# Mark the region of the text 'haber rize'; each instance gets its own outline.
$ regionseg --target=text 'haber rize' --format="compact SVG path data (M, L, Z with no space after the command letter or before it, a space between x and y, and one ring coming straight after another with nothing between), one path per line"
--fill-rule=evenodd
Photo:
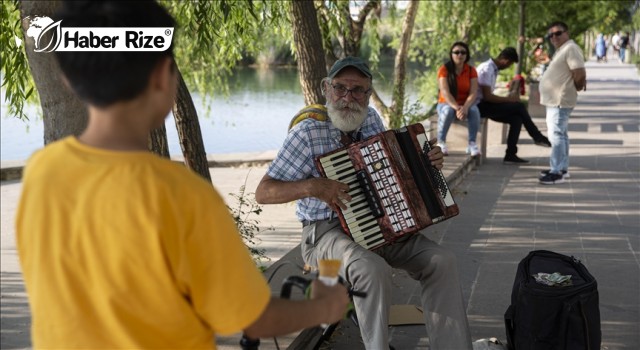
M115 48L117 41L120 39L119 36L99 36L90 31L88 36L81 36L77 31L71 36L69 36L69 32L65 32L64 39L64 43L65 47L69 47L69 44L73 44L73 47L82 48ZM163 48L166 39L162 36L143 35L142 31L138 32L134 31L125 31L125 46L128 48Z

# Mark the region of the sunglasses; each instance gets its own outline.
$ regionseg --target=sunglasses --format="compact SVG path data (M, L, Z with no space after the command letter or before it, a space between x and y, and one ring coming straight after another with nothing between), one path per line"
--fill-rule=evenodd
M566 31L555 31L557 32L552 32L547 34L547 38L558 37L564 33Z
M465 51L452 51L451 53L455 55L465 55L468 53Z

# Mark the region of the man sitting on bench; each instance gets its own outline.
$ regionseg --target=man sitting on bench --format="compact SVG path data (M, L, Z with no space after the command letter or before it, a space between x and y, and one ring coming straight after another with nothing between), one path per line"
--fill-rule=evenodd
M522 159L517 156L517 145L522 124L537 145L547 147L552 147L547 137L542 134L532 120L525 106L521 103L518 95L511 95L506 97L493 95L498 71L508 68L515 62L518 63L518 55L516 51L513 47L506 47L496 58L492 58L480 64L477 68L479 89L478 94L477 103L481 116L501 123L505 123L510 125L508 134L506 154L503 161L504 164L529 164L528 160Z

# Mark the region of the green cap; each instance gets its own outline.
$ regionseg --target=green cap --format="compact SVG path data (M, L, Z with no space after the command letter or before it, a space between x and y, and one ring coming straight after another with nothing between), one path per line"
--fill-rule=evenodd
M357 69L366 76L372 80L372 75L367 64L363 60L357 57L349 56L339 60L335 62L331 69L330 69L328 77L332 79L343 69L350 66Z

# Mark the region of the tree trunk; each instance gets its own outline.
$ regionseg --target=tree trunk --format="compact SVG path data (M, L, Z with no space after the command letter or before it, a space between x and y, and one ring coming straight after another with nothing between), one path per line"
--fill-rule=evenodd
M333 32L329 33L329 29L326 25L324 28L325 49L334 51L331 42L331 36L335 35L338 41L340 52L326 52L326 58L327 64L330 60L341 58L348 56L358 56L365 24L368 16L372 12L379 16L381 12L381 0L369 0L360 10L355 21L351 16L349 2L339 2L331 4L332 8L330 11L325 2L319 2L321 11L319 11L325 22L332 22L330 16L336 16L337 22L341 24L338 32Z
M170 158L170 156L167 137L165 125L164 124L158 128L151 131L149 136L149 140L148 147L150 151L157 154L161 157Z
M25 39L25 48L30 70L39 94L43 114L44 130L44 141L45 145L70 135L79 136L87 126L88 112L85 104L78 99L70 88L61 79L62 74L53 53L38 53L34 52L35 43L33 38L26 35L26 31L29 27L29 20L27 19L22 22L23 35ZM61 2L55 1L23 1L21 8L21 17L47 16L52 18ZM149 143L149 149L160 155L169 158L165 126L163 126L150 134Z
M61 73L53 53L38 53L34 52L35 43L33 38L27 36L26 32L29 27L29 19L23 19L22 25L26 54L30 70L37 89L43 114L44 130L44 145L70 135L78 135L86 128L88 115L86 107L63 82L61 78ZM57 1L22 1L21 6L21 18L40 16L46 16L53 18L56 10L61 3Z
M406 10L401 35L401 41L395 58L394 69L394 82L391 106L387 106L377 93L374 91L371 97L373 105L379 110L382 117L390 128L396 128L402 126L404 122L403 114L404 110L404 103L406 79L406 65L410 42L418 10L419 2L414 0L410 2Z
M173 112L178 134L179 142L183 153L185 165L209 181L211 181L207 159L196 110L190 94L182 76L178 69L178 89L176 98L176 102L173 108Z
M400 44L395 58L394 71L394 80L391 110L389 125L392 128L398 128L404 124L404 117L403 119L404 107L406 71L407 58L409 50L410 42L419 5L419 1L413 0L408 5L403 23Z
M525 0L520 0L519 7L519 38L525 38ZM518 40L518 47L517 51L519 58L518 62L516 66L515 74L521 74L523 65L525 58L524 44L525 40Z
M360 54L361 40L364 32L364 28L367 18L371 12L380 10L381 6L381 0L370 0L361 9L356 20L352 19L349 7L349 3L345 1L345 18L347 22L346 28L347 32L343 41L343 49L346 56L357 56Z
M321 88L321 82L323 78L327 76L326 66L321 34L318 22L316 10L312 1L294 1L291 3L293 35L297 54L297 62L299 73L299 78L303 93L306 105L315 104L325 104L325 98L322 93Z

